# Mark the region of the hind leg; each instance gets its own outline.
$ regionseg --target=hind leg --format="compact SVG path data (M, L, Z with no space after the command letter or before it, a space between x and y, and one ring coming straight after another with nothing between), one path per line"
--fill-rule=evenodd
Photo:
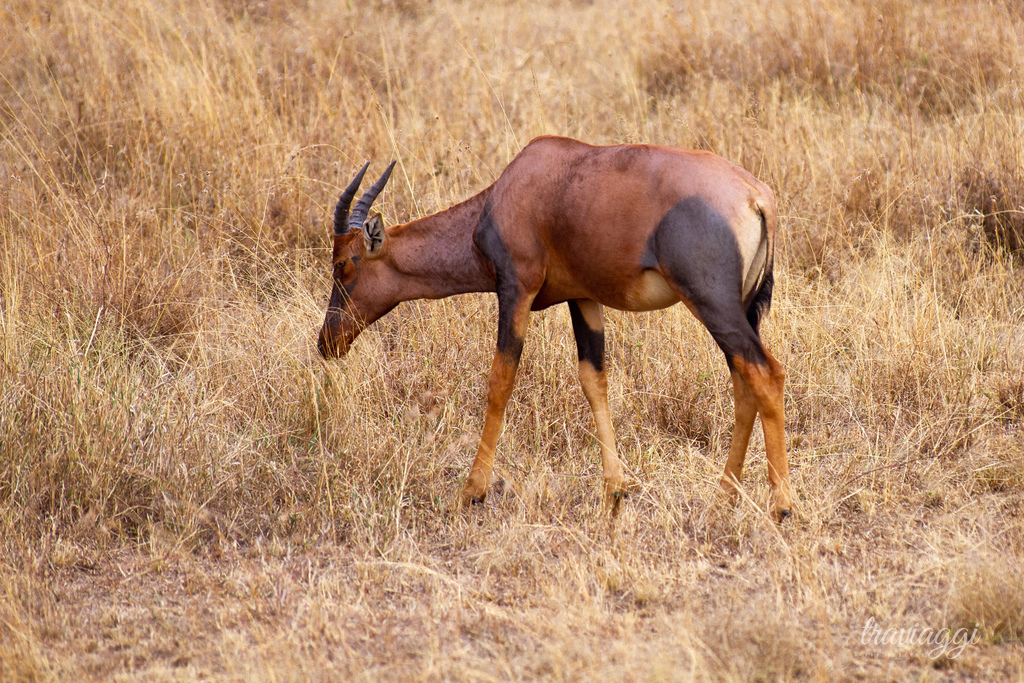
M625 492L622 466L618 457L607 397L607 378L603 359L604 353L603 310L600 304L590 300L568 301L578 351L580 383L594 415L602 457L605 504L614 515L617 511L619 503Z
M722 318L714 319L708 325L708 318L701 317L726 356L732 374L736 421L732 442L721 485L729 493L735 494L741 474L755 415L760 414L764 435L769 484L772 492L772 510L776 519L780 521L791 514L791 488L789 479L784 420L784 385L785 375L781 364L767 351L745 319L733 316L732 325L722 325ZM749 334L736 334L745 324ZM735 333L722 332L731 327Z
M784 421L784 371L776 359L759 344L763 358L749 358L742 354L731 355L730 364L741 377L752 395L757 411L760 415L764 434L769 483L773 494L773 513L779 521L791 514L791 486L789 480ZM729 465L733 464L733 456L738 450L734 444L726 470L726 476L730 474Z
M659 272L709 331L723 352L733 374L736 408L736 428L724 475L726 485L733 488L740 475L755 411L761 416L775 517L789 516L791 500L786 453L783 399L784 373L780 364L765 350L755 326L758 322L758 311L748 320L749 306L764 296L764 306L770 301L771 273L770 256L765 256L763 281L758 292L743 292L744 283L757 281L749 276L758 271L754 262L757 253L771 254L770 238L762 216L755 213L727 218L713 204L698 197L692 197L682 201L666 214L657 228L650 248ZM740 248L741 241L749 247L754 244L758 234L761 241L756 253L746 259Z
M788 471L784 418L784 384L785 376L782 366L765 348L745 317L740 314L721 311L715 312L705 308L698 311L701 319L725 354L733 379L736 422L732 442L721 485L727 492L735 494L741 474L755 415L760 414L764 435L769 484L772 494L772 512L778 522L791 514L791 489Z
M697 310L702 321L726 356L733 378L736 421L733 439L723 478L726 490L734 490L741 473L752 427L755 409L760 416L764 435L769 484L772 492L772 511L776 519L780 521L791 514L791 489L789 480L784 421L784 388L785 374L781 365L764 347L759 337L738 307L715 310L705 306Z
M735 499L737 486L741 478L746 453L755 418L757 414L756 402L752 393L740 374L736 369L732 369L731 374L734 393L734 410L735 424L728 458L720 485L723 491Z

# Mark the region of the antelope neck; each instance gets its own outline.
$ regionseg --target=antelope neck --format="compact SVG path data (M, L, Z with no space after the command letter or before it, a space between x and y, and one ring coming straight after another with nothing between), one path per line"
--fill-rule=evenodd
M473 197L444 211L388 229L385 251L381 259L401 282L400 301L424 298L433 299L462 293L494 291L494 280L482 256L473 244L473 237L491 188L488 188Z

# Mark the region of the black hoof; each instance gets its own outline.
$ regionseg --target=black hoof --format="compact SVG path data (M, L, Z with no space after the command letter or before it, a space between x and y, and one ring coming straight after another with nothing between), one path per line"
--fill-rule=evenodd
M627 495L625 491L615 491L610 494L610 512L613 517L617 516L620 510L622 501L626 499Z

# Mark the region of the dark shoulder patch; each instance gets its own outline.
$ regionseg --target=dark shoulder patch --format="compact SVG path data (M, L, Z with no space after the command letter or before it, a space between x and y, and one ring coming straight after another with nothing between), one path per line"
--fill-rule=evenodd
M473 244L483 257L493 278L497 281L499 271L511 271L514 275L514 269L509 252L494 220L492 214L490 201L488 201L483 208L478 226L473 234Z
M524 340L515 338L513 322L514 308L519 295L518 278L514 263L498 227L493 218L489 201L482 212L480 222L473 236L474 244L486 260L495 280L495 290L498 297L499 312L497 349L518 359Z

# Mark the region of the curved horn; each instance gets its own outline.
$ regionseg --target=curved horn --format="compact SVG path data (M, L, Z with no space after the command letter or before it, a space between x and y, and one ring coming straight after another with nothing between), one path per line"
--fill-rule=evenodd
M371 162L367 161L341 195L335 209L334 220L334 235L342 235L348 232L346 221L348 217L351 202Z
M384 188L397 161L392 161L384 173L377 182L372 185L360 199L352 213L349 222L349 228L360 229L365 219L373 202Z

